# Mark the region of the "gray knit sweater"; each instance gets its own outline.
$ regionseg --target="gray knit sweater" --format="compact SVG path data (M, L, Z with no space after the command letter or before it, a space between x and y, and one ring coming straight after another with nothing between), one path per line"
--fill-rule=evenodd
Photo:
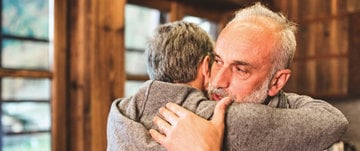
M270 150L297 150L301 151L312 150L321 150L325 149L338 140L344 133L347 128L348 121L340 111L326 102L305 96L288 93L281 93L270 101L268 105L255 104L251 103L233 103L228 109L226 115L226 126L223 150L239 150L243 151ZM163 106L168 102L174 102L181 105L189 110L206 119L211 119L216 102L207 100L203 93L191 87L183 85L166 83L158 81L148 80L133 97L118 99L113 102L109 113L107 131L107 135L108 143L107 150L112 151L118 150L131 151L160 151L166 149L154 141L151 137L148 131L151 128L156 128L152 121L153 117L158 114L158 109ZM192 146L181 146L188 147L190 151Z

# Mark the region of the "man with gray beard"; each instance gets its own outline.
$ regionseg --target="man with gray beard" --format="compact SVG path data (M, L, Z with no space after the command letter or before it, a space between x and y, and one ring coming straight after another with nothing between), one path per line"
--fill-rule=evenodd
M225 106L231 99L223 99L223 94L210 92L212 97L218 100L222 99L219 103L208 100L202 92L209 83L209 78L213 79L210 87L222 90L237 102L241 102L242 95L246 96L251 92L244 89L244 93L234 94L224 88L230 84L228 80L232 73L237 75L231 79L241 81L230 81L250 87L258 87L264 80L262 75L254 76L248 76L256 71L251 68L257 69L263 67L243 60L234 60L229 64L226 59L231 56L218 51L213 52L212 42L206 32L194 24L180 21L163 25L156 29L155 34L151 39L146 51L148 70L151 79L144 84L135 95L127 98L119 98L112 104L108 119L107 135L108 141L108 150L144 150L151 151L180 149L189 150L198 150L196 142L207 142L200 139L190 143L180 144L181 140L192 135L177 137L173 140L175 148L163 147L153 140L148 132L149 129L163 130L166 134L169 125L162 124L157 128L151 120L158 114L157 110L168 102L173 102L182 106L205 119L223 126ZM293 94L284 94L278 96L267 106L251 103L233 103L227 112L227 132L225 136L226 150L267 150L271 148L277 150L316 150L325 148L338 139L346 128L347 122L342 113L324 101L311 99L310 97ZM215 132L207 131L216 137L207 137L216 142L221 142L223 128L216 127ZM209 76L209 66L210 58L215 58L212 67L211 76ZM281 104L285 101L291 101L294 106L288 107ZM284 80L282 76L277 78L276 87ZM221 145L203 150L220 150ZM208 127L194 128L195 132L204 130ZM245 79L249 79L253 82L238 83ZM324 115L328 118L317 118ZM287 73L285 70L279 73Z
M345 132L348 122L341 112L334 108L330 110L325 109L325 102L318 100L312 100L309 96L307 101L299 100L299 95L281 92L291 74L290 67L296 48L295 32L296 26L282 15L273 12L259 3L236 12L235 18L220 32L213 54L214 62L211 68L209 94L213 100L220 100L226 97L231 97L236 103L232 104L227 111L225 125L225 137L222 141L224 126L221 120L209 121L199 117L176 104L172 103L167 104L159 110L165 121L158 117L154 119L155 124L159 127L162 134L155 130L149 130L154 139L169 150L190 150L194 149L220 151L222 145L225 150L324 150L339 139ZM324 127L325 122L335 124L341 124L335 127ZM338 117L329 119L328 112L336 113Z

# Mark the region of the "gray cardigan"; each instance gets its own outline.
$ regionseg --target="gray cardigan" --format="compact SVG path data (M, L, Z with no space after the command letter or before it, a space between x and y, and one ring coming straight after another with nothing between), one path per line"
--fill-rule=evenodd
M280 93L279 95L271 99L268 105L248 103L234 103L228 108L226 116L226 126L223 149L226 150L240 150L244 151L265 150L322 150L327 148L341 137L347 129L348 121L340 111L326 102L305 96L288 93ZM114 101L111 107L108 118L107 135L108 143L107 150L111 151L118 150L130 151L143 150L152 151L167 150L153 140L147 130L151 128L156 128L152 121L153 117L158 114L158 109L163 106L168 102L174 102L181 105L189 110L206 119L211 119L216 102L210 101L199 91L189 86L177 84L172 84L158 81L148 80L143 85L135 95L128 98L118 99ZM191 146L182 146L187 147L191 150Z

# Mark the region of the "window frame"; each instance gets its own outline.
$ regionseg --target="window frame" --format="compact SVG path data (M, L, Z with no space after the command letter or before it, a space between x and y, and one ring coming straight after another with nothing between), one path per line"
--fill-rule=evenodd
M49 68L49 70L28 69L24 69L4 68L1 63L2 61L2 53L0 53L0 96L2 92L2 79L10 77L11 78L21 78L42 79L48 79L51 81L52 77L52 73ZM4 39L15 40L33 42L41 42L46 43L50 45L51 44L49 39L36 38L32 37L22 36L7 34L3 34L2 31L2 17L3 5L1 1L0 6L0 25L1 29L0 34L1 32L0 43L0 48L2 51L2 42ZM14 100L3 100L1 96L0 99L0 116L2 119L2 107L3 103L21 103L25 102L40 103L45 103L49 104L51 111L51 98L48 100ZM17 135L32 134L36 134L49 133L51 136L51 126L49 130L39 130L20 132L6 132L6 133L2 131L2 122L0 122L1 138L5 135L12 136ZM2 151L3 143L1 140L0 146Z

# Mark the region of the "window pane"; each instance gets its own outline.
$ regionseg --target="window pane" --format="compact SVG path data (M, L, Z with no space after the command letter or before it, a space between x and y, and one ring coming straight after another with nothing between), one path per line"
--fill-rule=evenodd
M128 51L125 53L126 59L126 73L130 74L139 75L147 75L146 65L145 61L146 59L144 53L145 52L133 51Z
M24 102L20 102L22 103L3 103L2 106L2 123L3 133L17 133L26 132L50 130L50 126L51 122L50 117L50 107L49 103Z
M217 24L214 22L210 21L206 19L201 18L193 16L187 16L182 19L185 21L186 21L194 23L198 25L206 31L206 32L210 34L214 41L216 39L218 35L217 32L218 34Z
M39 38L48 39L49 19L49 13L48 4L49 6L48 0L2 0L2 7L3 5L2 12L2 30L3 34L7 34L28 37L32 37Z
M134 95L138 90L144 82L145 81L137 81L127 80L125 83L126 90L125 91L125 97L128 97Z
M152 35L153 31L160 23L160 10L152 9L135 5L126 4L126 8L125 23L126 23L125 34L125 45L127 49L125 59L126 73L130 74L141 75L147 75L144 52L148 38Z
M4 136L3 139L3 151L50 151L51 149L50 143L51 145L50 138L50 133L38 133L40 134L22 135Z
M157 27L159 25L160 19L160 11L153 9L132 5L127 4L125 8L125 28L125 44L126 48L143 49L144 49L147 41L148 37L152 35L153 29Z
M2 81L2 100L50 100L50 80L48 79L34 79L14 78L3 78Z
M2 51L2 67L8 68L25 69L40 69L49 70L49 48L48 43L38 42L27 41L13 40L3 40L2 45L3 46Z

